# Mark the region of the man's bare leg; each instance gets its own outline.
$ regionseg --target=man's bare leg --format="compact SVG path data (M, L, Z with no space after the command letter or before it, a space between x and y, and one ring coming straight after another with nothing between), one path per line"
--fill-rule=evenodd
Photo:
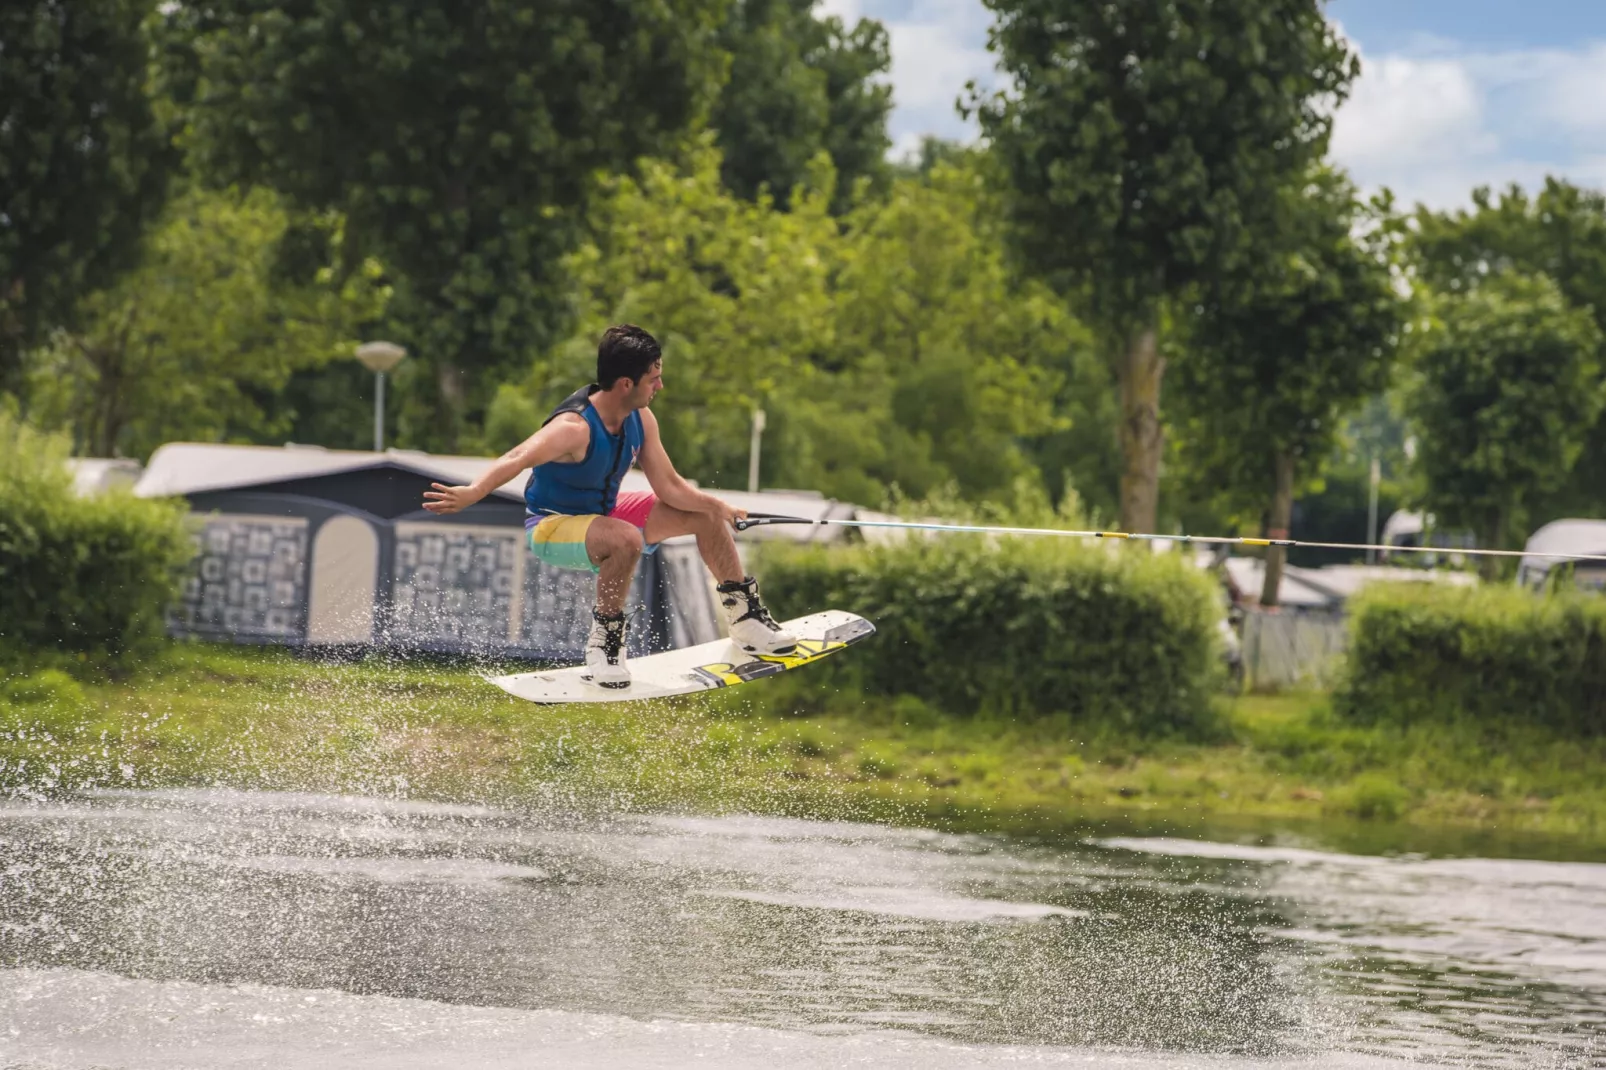
M621 520L605 517L599 517L591 522L586 534L586 550L593 563L598 566L596 612L603 616L617 616L623 613L632 579L643 549L642 532L633 525Z
M796 639L777 624L759 599L756 583L744 574L731 527L714 513L686 512L658 502L646 518L645 541L655 544L678 535L691 534L695 536L700 553L707 567L719 584L717 589L721 606L725 613L732 640L749 652L786 653L796 648Z
M740 582L744 575L731 527L713 513L687 512L660 502L656 503L648 516L645 531L645 542L656 544L673 537L690 534L695 536L699 551L711 574L720 583Z

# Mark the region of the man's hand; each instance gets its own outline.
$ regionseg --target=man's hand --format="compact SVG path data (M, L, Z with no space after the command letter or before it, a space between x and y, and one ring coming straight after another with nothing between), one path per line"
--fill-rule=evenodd
M714 512L725 524L734 528L737 520L747 518L747 510L734 507L725 502L710 495L710 499L715 503Z
M438 483L432 483L433 490L424 492L425 509L440 516L458 512L480 500L481 495L477 494L471 486L449 486Z

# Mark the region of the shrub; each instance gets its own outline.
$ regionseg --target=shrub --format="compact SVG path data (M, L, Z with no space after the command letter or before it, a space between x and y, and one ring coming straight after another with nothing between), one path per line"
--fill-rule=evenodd
M86 499L75 496L65 463L66 443L55 436L42 435L4 412L0 414L0 543L0 651L23 652L58 650L124 655L161 635L164 615L193 551L181 504L138 499L123 491Z
M83 705L84 693L78 681L59 669L46 668L29 675L0 680L0 694L12 703L26 705L41 704L55 706L72 706Z
M1334 812L1351 815L1364 820L1397 820L1407 809L1411 797L1405 788L1384 774L1374 772L1360 775L1349 784L1335 792L1325 807Z
M1512 587L1450 588L1411 584L1379 586L1362 593L1353 604L1350 651L1334 697L1334 712L1357 721L1410 722L1464 718L1487 722L1520 721L1577 733L1598 733L1606 728L1606 597L1572 591L1539 594Z
M1175 556L1124 552L1057 539L989 541L964 535L849 548L770 547L760 562L768 601L792 613L835 607L859 613L876 623L880 634L869 642L822 664L820 687L846 683L872 693L914 696L950 713L992 712L1010 717L1068 713L1080 719L1112 721L1149 732L1198 727L1210 718L1212 692L1219 680L1218 608L1212 580Z

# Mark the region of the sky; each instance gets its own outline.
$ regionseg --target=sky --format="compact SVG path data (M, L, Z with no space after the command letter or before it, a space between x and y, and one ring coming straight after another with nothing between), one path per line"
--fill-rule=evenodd
M1474 186L1538 185L1550 173L1593 187L1606 187L1606 0L1331 0L1326 10L1361 56L1362 74L1335 120L1332 154L1366 190L1388 185L1404 206L1419 202L1441 210L1468 205ZM960 119L953 106L968 81L996 84L991 57L986 48L990 15L981 0L821 0L822 11L850 18L873 16L887 25L892 42L895 109L890 123L895 155L903 155L927 133L964 141L976 137L975 126Z

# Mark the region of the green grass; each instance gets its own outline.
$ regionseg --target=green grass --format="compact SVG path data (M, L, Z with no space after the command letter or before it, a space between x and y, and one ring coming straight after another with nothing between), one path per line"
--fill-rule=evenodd
M176 645L122 677L72 665L13 674L0 682L0 791L199 784L499 800L522 795L627 810L675 807L1024 827L1110 817L1178 828L1271 820L1346 829L1410 831L1498 831L1512 853L1556 853L1522 846L1521 838L1566 837L1578 851L1606 847L1606 740L1568 739L1534 727L1445 724L1359 726L1335 720L1322 694L1223 699L1220 721L1205 739L1144 739L1078 724L1070 717L1032 721L948 717L913 699L873 700L812 689L806 672L717 694L646 704L538 707L504 696L463 666L375 659L328 665L272 650Z

